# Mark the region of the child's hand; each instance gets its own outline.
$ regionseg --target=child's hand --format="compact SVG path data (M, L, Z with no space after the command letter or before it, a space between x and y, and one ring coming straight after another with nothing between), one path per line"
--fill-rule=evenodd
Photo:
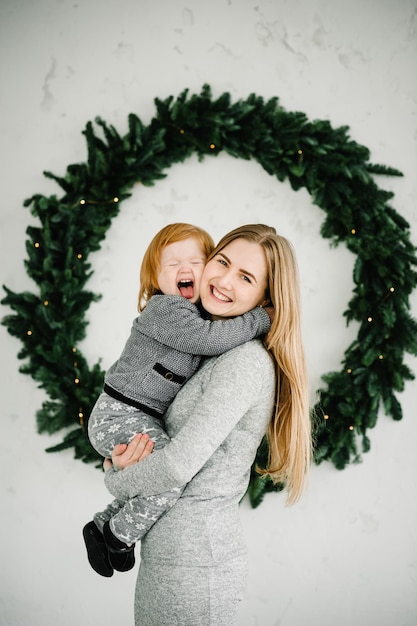
M139 433L131 440L129 444L120 444L115 446L112 453L112 464L119 470L135 464L139 461L143 460L152 453L154 443L149 439L149 435Z

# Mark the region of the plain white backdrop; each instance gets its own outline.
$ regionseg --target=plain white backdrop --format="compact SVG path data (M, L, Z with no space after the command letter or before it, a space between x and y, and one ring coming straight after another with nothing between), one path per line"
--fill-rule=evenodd
M404 173L403 179L381 178L380 185L395 192L393 207L410 222L413 241L417 244L417 123L417 0L210 0L109 0L100 4L92 0L2 0L0 7L0 62L1 282L16 291L37 290L24 271L26 227L36 222L22 202L35 193L62 193L41 175L44 169L63 175L68 164L87 159L82 129L98 114L124 134L129 112L135 112L146 125L155 113L153 99L177 95L186 87L194 94L209 82L216 97L228 90L234 99L245 98L252 92L267 98L277 95L285 109L305 112L310 119L329 119L333 126L349 125L351 137L371 150L371 162L394 166ZM259 508L253 511L246 501L241 508L251 561L249 588L241 609L240 626L369 626L414 626L417 622L417 506L415 485L417 470L416 383L411 382L400 396L405 418L397 424L381 413L362 463L337 472L328 462L312 469L310 489L301 503L287 510L281 494L269 494ZM302 281L305 336L312 392L319 387L321 374L339 368L342 355L357 330L345 326L343 314L352 291L353 256L343 248L331 249L319 232L323 216L304 190L296 193L269 176L257 165L221 155L199 164L195 158L170 169L167 178L150 188L137 187L113 223L101 250L92 257L94 273L88 287L104 296L90 308L88 335L82 346L88 358L106 367L119 355L135 313L139 265L146 245L159 228L172 221L192 221L208 229L216 239L237 224L259 221L275 225L296 246ZM100 471L73 459L72 451L51 455L43 450L62 438L37 435L34 416L44 397L31 378L18 373L20 343L1 327L1 521L0 624L4 626L89 626L94 623L133 625L133 598L136 570L107 580L96 575L87 565L81 534L82 526L108 499ZM417 373L417 359L407 356L407 362ZM411 299L413 317L417 311L416 292ZM1 317L11 312L2 306Z

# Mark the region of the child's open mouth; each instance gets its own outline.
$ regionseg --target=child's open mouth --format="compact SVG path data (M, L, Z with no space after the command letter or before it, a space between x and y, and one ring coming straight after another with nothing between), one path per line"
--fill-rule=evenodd
M193 281L189 280L183 280L178 282L178 288L180 292L181 295L187 299L192 299L194 295L194 285Z

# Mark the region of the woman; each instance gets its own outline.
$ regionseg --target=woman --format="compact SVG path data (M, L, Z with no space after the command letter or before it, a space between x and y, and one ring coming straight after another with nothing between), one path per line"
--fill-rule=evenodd
M246 551L240 528L238 505L247 488L252 463L263 434L267 431L270 453L268 467L261 470L275 481L285 482L290 505L300 497L310 462L310 426L304 356L301 337L299 292L296 262L291 245L272 228L262 225L241 226L223 237L211 255L202 276L200 290L202 305L213 318L227 318L242 314L257 305L274 307L275 315L265 341L253 340L218 357L207 359L179 393L166 414L166 427L172 442L142 461L136 462L150 450L146 438L137 437L129 445L114 450L113 463L120 471L105 462L107 488L115 497L151 496L188 483L179 501L143 538L135 602L136 626L230 626L236 623L237 606L244 589L246 570Z

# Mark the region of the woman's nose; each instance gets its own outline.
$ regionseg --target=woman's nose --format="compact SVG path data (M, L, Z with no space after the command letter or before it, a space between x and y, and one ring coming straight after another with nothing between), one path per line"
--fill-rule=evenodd
M230 290L232 287L232 277L229 271L225 270L220 276L218 280L218 285L221 286L226 289Z

